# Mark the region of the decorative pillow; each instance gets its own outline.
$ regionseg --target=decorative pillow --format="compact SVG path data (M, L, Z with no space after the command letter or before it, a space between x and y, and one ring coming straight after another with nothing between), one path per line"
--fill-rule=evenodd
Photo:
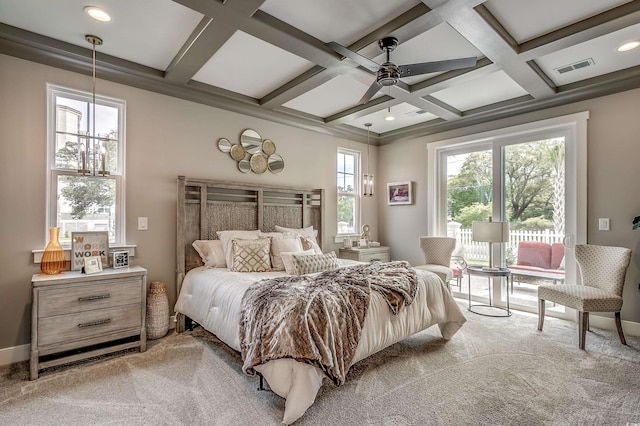
M273 238L271 241L271 259L273 270L280 271L284 271L285 267L281 255L282 252L289 252L296 253L304 251L300 238Z
M306 250L313 249L316 255L317 254L323 254L322 250L319 246L314 237L313 239L309 237L301 235L299 235L299 238L301 242L303 249Z
M233 262L232 240L235 238L244 239L258 239L260 232L259 230L252 230L248 231L242 230L227 230L225 231L218 231L217 234L218 237L222 242L225 260L227 266L230 270L232 268Z
M197 251L206 267L227 267L227 266L224 254L222 241L218 240L197 240L192 243L192 247Z
M293 260L294 255L298 256L313 255L315 254L313 250L305 250L307 251L295 252L282 252L280 253L285 269L286 273L290 275L296 275L295 266Z
M317 235L318 231L313 229L313 225L305 228L289 228L283 227L276 225L274 229L278 232L286 232L294 234L308 237L312 239L317 242Z
M301 256L297 254L293 254L293 262L295 266L295 272L297 275L301 275L324 271L328 270L337 269L339 265L335 252L331 252L319 255L317 254Z
M270 255L270 239L266 238L254 239L240 239L236 238L232 240L233 262L230 270L236 272L266 272L271 270Z

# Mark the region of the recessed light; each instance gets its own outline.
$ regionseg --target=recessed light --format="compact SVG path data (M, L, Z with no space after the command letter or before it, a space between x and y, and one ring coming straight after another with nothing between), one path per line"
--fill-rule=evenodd
M103 22L107 22L111 21L111 17L109 13L104 9L94 6L85 6L84 10L89 16L98 21Z
M393 115L389 115L385 117L386 122L387 121L391 121L395 120L395 117Z
M628 42L627 42L619 46L617 49L618 52L625 52L636 48L640 45L640 41L636 40Z

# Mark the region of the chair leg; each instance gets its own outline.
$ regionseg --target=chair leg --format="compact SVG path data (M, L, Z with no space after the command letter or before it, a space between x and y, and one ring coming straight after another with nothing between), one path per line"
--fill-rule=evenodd
M588 327L589 317L589 312L579 312L579 348L583 350L585 349L585 343L586 331Z
M545 300L541 299L539 299L538 304L538 311L539 309L538 316L538 331L542 331L543 327L545 311Z
M621 325L621 321L620 312L615 312L615 319L616 325L621 342L624 345L626 345L626 341L623 332L623 330Z

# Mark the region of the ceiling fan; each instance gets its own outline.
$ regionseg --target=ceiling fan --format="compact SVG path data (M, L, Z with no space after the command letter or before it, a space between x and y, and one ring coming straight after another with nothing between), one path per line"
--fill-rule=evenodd
M386 52L386 61L381 65L363 56L358 54L335 42L330 42L326 45L339 54L376 73L376 78L359 102L359 104L366 104L383 86L391 86L397 84L398 80L403 77L407 77L436 72L447 71L471 67L476 65L477 57L470 57L457 59L427 62L405 65L396 65L390 61L390 53L397 47L398 41L396 37L386 37L378 40L378 45L382 51Z

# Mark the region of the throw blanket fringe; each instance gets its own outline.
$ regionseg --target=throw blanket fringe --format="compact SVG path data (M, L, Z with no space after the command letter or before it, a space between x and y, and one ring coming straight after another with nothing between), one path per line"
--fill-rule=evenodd
M380 293L385 299L392 313L396 315L403 306L411 304L415 297L417 286L417 278L415 270L405 260L385 263L376 262L322 272L314 275L291 276L265 280L253 284L246 292L242 301L240 332L240 342L244 372L249 375L255 375L253 367L275 359L290 358L317 366L337 385L343 384L356 351L369 305L371 288Z

